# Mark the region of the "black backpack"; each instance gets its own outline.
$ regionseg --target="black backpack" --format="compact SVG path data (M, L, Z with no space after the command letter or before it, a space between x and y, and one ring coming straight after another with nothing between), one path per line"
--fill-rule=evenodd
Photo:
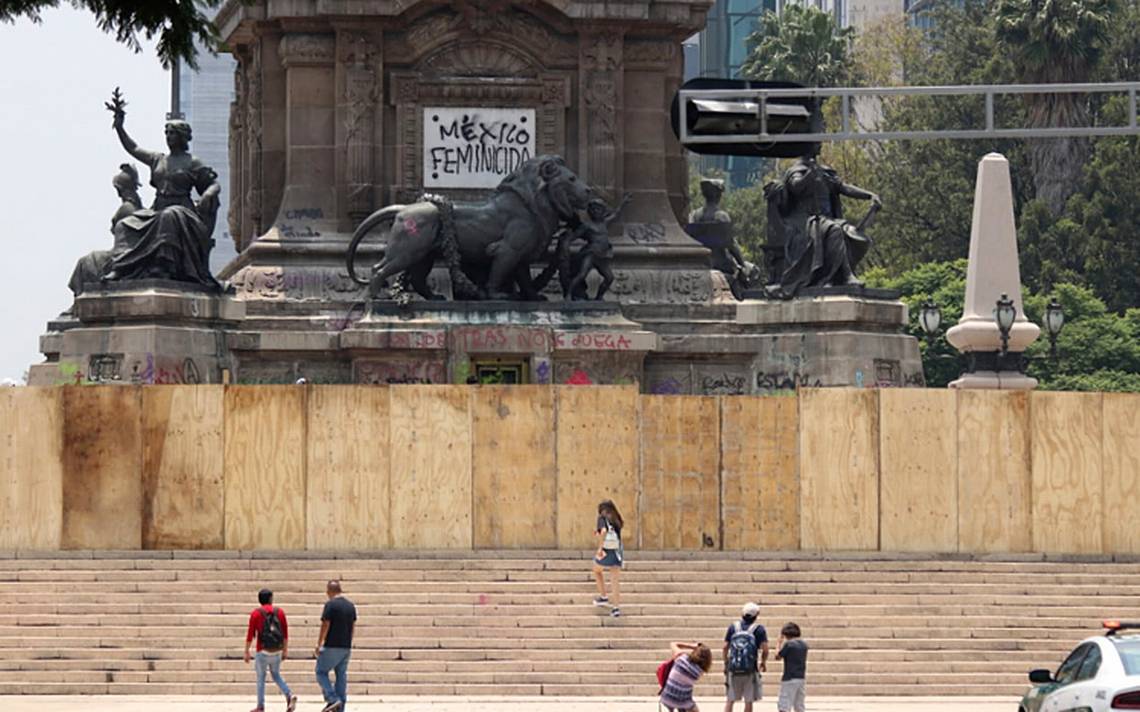
M282 648L284 644L284 637L278 616L278 609L274 607L269 611L262 610L262 627L259 633L259 639L262 649L267 650L277 650Z

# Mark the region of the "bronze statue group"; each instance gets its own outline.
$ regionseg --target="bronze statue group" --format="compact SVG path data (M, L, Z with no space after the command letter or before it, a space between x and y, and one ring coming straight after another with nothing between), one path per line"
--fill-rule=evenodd
M444 299L428 285L429 274L441 258L450 272L453 299L542 299L541 292L557 272L563 300L602 300L615 280L610 230L632 198L627 193L613 209L557 156L539 156L522 163L483 203L455 204L443 196L427 195L411 205L390 205L369 215L356 229L348 246L346 264L349 276L380 299L394 277L394 294L407 295L411 289L426 299ZM215 172L188 152L193 131L187 122L173 119L166 124L167 153L140 148L125 130L126 102L117 88L106 108L113 113L113 127L125 151L148 167L156 196L150 208L141 207L139 174L131 164L123 164L112 182L121 201L111 220L112 249L93 252L79 260L68 284L77 296L90 286L119 281L155 279L191 284L216 292L222 289L209 270L209 256L221 189ZM818 161L819 144L811 144L807 151L763 191L768 204L768 243L763 247L769 279L763 289L748 296L788 299L808 287L862 287L854 271L872 244L864 232L882 205L876 194L844 182L834 169ZM688 231L710 248L710 266L724 273L737 300L761 281L760 268L746 259L732 233L732 218L719 206L724 193L724 181L703 178L700 189L707 204L689 215ZM381 260L373 266L369 280L358 277L354 261L361 242L376 227L387 231ZM857 224L843 219L843 196L871 201L871 208ZM587 280L596 271L601 279L592 297L588 292ZM536 278L532 264L546 260L547 266Z

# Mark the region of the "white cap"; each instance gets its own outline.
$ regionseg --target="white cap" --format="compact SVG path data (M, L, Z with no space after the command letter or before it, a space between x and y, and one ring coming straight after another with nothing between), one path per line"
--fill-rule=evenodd
M743 616L753 618L759 615L760 607L756 602L747 602L742 608L742 612Z

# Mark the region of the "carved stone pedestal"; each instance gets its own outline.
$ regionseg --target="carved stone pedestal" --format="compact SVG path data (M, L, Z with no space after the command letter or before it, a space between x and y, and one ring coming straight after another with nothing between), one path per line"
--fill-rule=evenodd
M185 284L155 280L148 280L105 285L91 285L76 299L71 313L49 324L49 330L41 339L41 348L48 362L32 366L29 376L30 385L50 385L68 383L223 383L225 370L229 368L224 331L245 319L244 304L229 296L196 289Z
M340 335L340 347L351 355L355 383L459 383L472 382L606 384L640 384L646 354L656 348L657 336L622 316L618 305L588 302L557 303L481 302L418 302L402 307L393 302L374 302L367 316Z
M799 386L924 386L924 381L917 340L901 331L907 322L907 307L896 299L874 299L843 295L833 295L769 301L749 300L736 304L667 310L639 310L640 320L660 335L660 348L646 361L646 393L715 395L761 394L794 389Z

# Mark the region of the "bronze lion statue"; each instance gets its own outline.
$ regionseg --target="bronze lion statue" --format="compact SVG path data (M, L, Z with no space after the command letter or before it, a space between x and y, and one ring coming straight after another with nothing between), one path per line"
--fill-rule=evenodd
M590 196L590 190L558 156L539 156L526 161L504 179L486 202L475 204L454 204L442 197L426 195L417 203L384 207L366 218L354 231L347 254L348 273L358 284L370 284L374 296L387 287L389 278L398 277L426 299L444 299L430 289L427 279L438 257L446 261L455 299L541 299L531 274L531 264L546 255L555 232L562 223L578 224L578 211L586 207ZM355 270L356 253L363 238L377 227L386 227L387 235L381 261L373 265L371 281L360 279Z

